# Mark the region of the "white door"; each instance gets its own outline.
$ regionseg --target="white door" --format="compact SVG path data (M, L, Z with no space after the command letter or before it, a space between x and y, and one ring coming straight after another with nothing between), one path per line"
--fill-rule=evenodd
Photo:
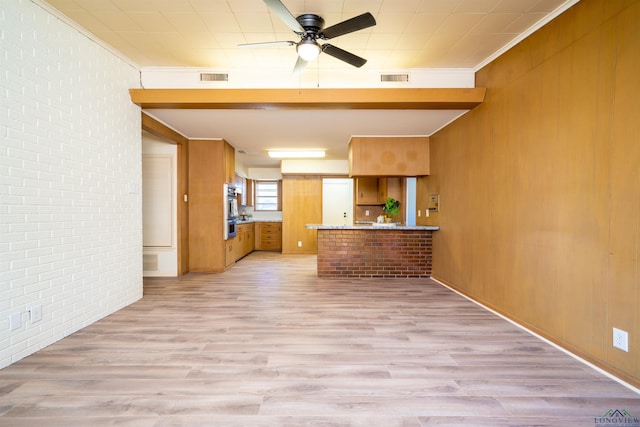
M349 178L325 178L323 181L322 214L323 225L353 225L353 179Z

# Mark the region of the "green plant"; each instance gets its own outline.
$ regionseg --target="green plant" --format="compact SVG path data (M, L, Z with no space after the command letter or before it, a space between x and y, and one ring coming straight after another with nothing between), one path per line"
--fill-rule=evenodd
M390 216L394 216L398 214L400 202L390 197L388 197L383 207L383 211L386 215Z

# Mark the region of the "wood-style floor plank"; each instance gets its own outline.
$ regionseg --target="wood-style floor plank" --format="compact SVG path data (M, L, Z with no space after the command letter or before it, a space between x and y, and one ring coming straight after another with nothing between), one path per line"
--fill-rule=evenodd
M625 409L640 417L640 396L533 336L428 279L376 279L332 280L315 277L315 256L254 252L224 274L191 274L178 278L146 278L144 299L0 371L0 426L264 426L404 426L590 426L609 409Z

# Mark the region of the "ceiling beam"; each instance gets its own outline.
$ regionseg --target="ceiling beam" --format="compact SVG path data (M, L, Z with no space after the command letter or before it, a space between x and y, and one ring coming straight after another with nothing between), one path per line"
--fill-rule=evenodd
M142 112L141 121L142 129L154 135L162 138L167 140L171 143L176 144L185 144L189 141L185 136L172 129L163 123L160 122L154 118Z
M129 89L132 102L146 109L319 109L403 109L424 110L433 109L441 110L452 109L472 109L483 102L487 88L401 88L399 89Z

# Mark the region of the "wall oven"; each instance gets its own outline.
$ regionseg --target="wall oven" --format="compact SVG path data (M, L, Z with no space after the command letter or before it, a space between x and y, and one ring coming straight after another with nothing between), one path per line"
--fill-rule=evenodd
M224 226L224 239L227 240L236 236L237 228L238 216L237 197L235 188L224 183L223 199L224 213L223 228Z

